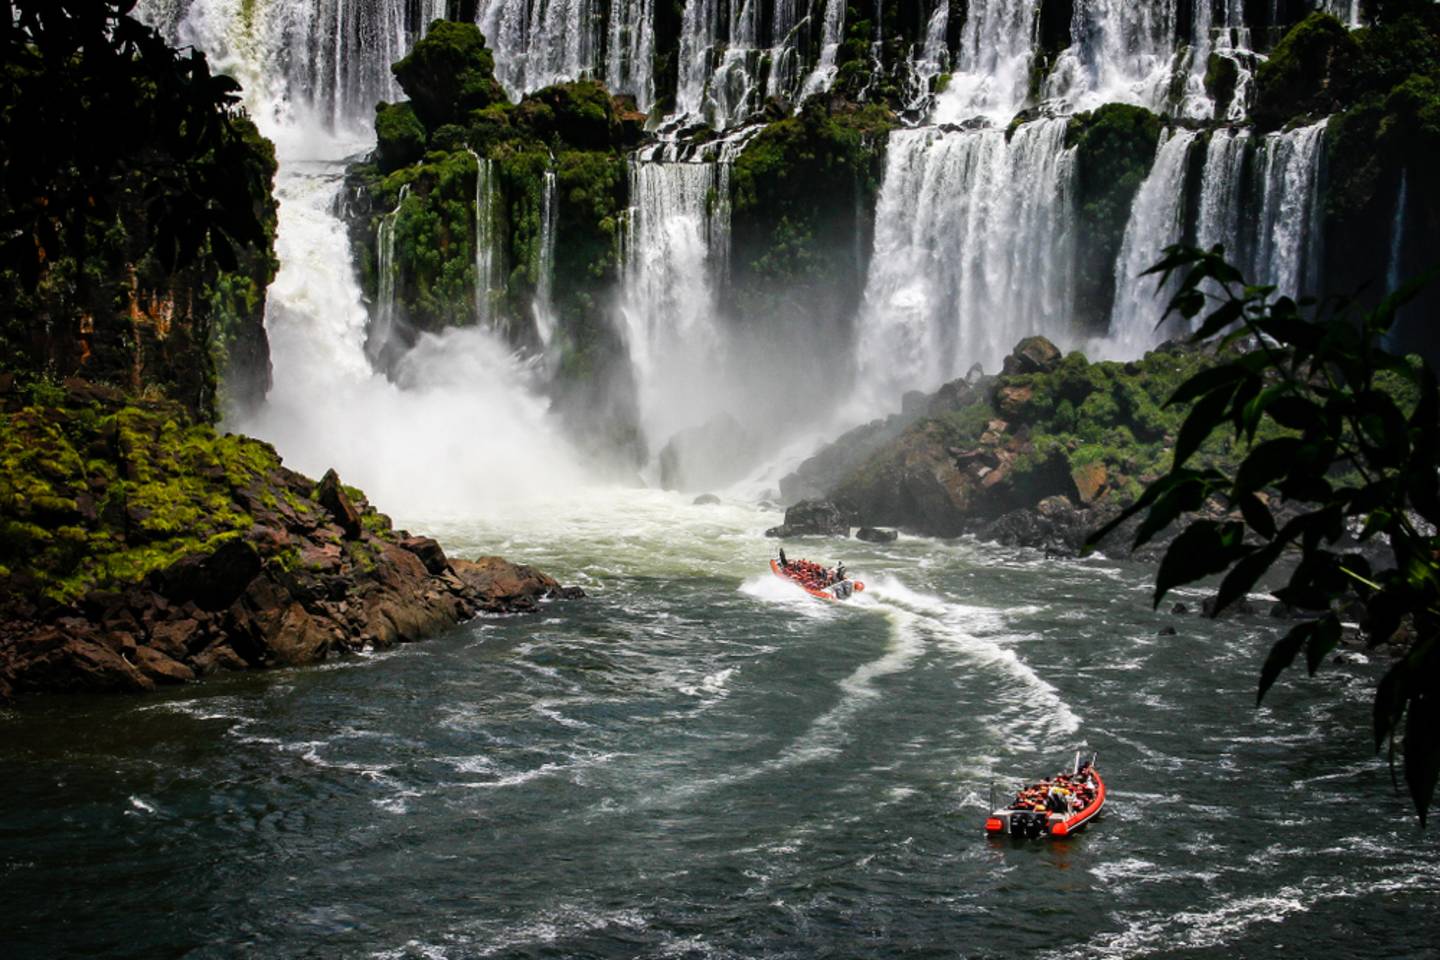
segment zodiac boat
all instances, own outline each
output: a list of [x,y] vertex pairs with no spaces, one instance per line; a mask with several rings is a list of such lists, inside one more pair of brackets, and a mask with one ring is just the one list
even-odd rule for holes
[[1083,762],[1077,753],[1073,770],[1033,784],[1019,791],[1009,805],[993,810],[984,825],[989,836],[1009,836],[1019,838],[1066,837],[1083,828],[1103,809],[1106,798],[1106,787],[1095,765],[1095,755]]
[[817,580],[803,577],[801,573],[806,561],[800,560],[792,561],[783,568],[777,560],[772,558],[770,564],[772,572],[777,576],[797,584],[814,597],[830,601],[847,601],[854,593],[863,591],[865,587],[863,582],[849,578],[842,579],[823,585]]

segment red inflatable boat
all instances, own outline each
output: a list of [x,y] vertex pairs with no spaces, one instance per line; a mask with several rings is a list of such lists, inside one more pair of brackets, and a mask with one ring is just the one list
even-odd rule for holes
[[773,573],[777,576],[795,583],[812,596],[831,601],[843,601],[848,599],[855,593],[865,590],[863,582],[847,578],[824,582],[823,568],[803,560],[795,560],[782,567],[777,559],[770,559],[770,566]]
[[994,810],[986,820],[986,832],[992,836],[1008,836],[1020,838],[1066,837],[1083,828],[1102,811],[1107,792],[1104,782],[1094,765],[1094,757],[1082,763],[1077,755],[1075,767],[1071,773],[1061,773],[1020,790],[1008,806]]

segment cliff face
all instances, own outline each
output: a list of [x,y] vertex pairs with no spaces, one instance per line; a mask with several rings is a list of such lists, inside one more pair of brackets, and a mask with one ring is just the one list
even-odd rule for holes
[[170,401],[137,402],[91,382],[73,381],[40,397],[0,389],[0,701],[26,692],[136,690],[191,680],[214,671],[316,663],[338,654],[417,640],[482,612],[532,611],[540,599],[563,594],[553,578],[500,559],[450,560],[434,540],[391,529],[390,521],[331,471],[319,483],[285,468],[269,445],[189,421],[182,407]]

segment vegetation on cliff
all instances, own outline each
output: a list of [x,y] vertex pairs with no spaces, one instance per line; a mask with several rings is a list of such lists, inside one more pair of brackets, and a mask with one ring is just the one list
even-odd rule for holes
[[1133,200],[1152,166],[1163,125],[1162,119],[1142,107],[1113,103],[1070,118],[1065,142],[1075,149],[1075,208],[1079,231],[1087,240],[1077,249],[1075,311],[1080,325],[1103,333],[1108,324],[1115,293],[1114,264],[1122,243]]
[[[1414,235],[1407,245],[1416,250],[1434,249],[1440,242],[1440,166],[1419,159],[1440,153],[1440,9],[1430,2],[1394,0],[1374,5],[1372,24],[1351,32],[1326,14],[1313,13],[1287,34],[1257,74],[1254,118],[1262,130],[1329,118],[1324,192],[1326,236],[1346,240],[1327,244],[1325,263],[1328,290],[1348,295],[1359,294],[1367,306],[1375,307],[1382,292],[1379,281],[1395,268],[1391,256],[1397,220],[1407,223]],[[1434,350],[1434,334],[1403,323],[1394,333],[1409,349]],[[1435,308],[1440,296],[1428,289],[1412,309],[1422,313]],[[1407,206],[1396,209],[1403,180]]]
[[419,639],[478,612],[534,609],[536,599],[561,592],[558,584],[541,574],[491,557],[477,562],[448,559],[435,541],[392,530],[390,520],[331,472],[318,483],[284,467],[271,446],[192,421],[183,406],[161,397],[132,399],[110,388],[78,380],[17,390],[7,378],[0,386],[0,700],[25,692],[52,690],[139,690],[187,680],[217,670],[313,663],[337,653]]
[[23,377],[80,375],[137,390],[157,386],[198,416],[213,419],[225,405],[246,406],[259,402],[269,384],[268,350],[263,325],[264,291],[274,273],[274,152],[239,109],[235,81],[212,74],[203,53],[172,51],[158,34],[127,15],[127,2],[60,3],[18,0],[0,25],[4,95],[0,100],[0,218],[5,256],[0,272],[0,369]]
[[747,144],[731,169],[733,258],[729,292],[736,315],[755,318],[787,317],[790,325],[814,334],[830,323],[844,329],[847,315],[861,299],[866,264],[856,262],[856,250],[869,251],[873,213],[883,174],[886,139],[897,120],[887,108],[874,104],[862,107],[817,97],[809,100],[797,115],[768,124]]
[[[1377,751],[1403,731],[1403,769],[1422,825],[1440,774],[1440,538],[1440,390],[1430,365],[1390,353],[1383,344],[1398,307],[1420,289],[1417,282],[1392,295],[1357,323],[1343,313],[1331,318],[1316,318],[1287,298],[1270,301],[1268,289],[1249,286],[1220,253],[1173,248],[1158,270],[1185,276],[1170,307],[1189,319],[1207,314],[1193,339],[1252,340],[1262,346],[1188,378],[1173,392],[1166,407],[1185,412],[1170,470],[1095,539],[1135,513],[1147,514],[1134,539],[1137,546],[1212,499],[1224,500],[1232,512],[1228,517],[1193,519],[1169,547],[1156,575],[1154,603],[1174,587],[1224,573],[1213,608],[1216,613],[1243,597],[1284,558],[1295,560],[1276,596],[1305,615],[1272,649],[1260,673],[1259,698],[1303,651],[1311,675],[1337,646],[1357,598],[1371,646],[1387,643],[1403,632],[1411,642],[1376,688],[1373,729]],[[1194,456],[1218,438],[1239,447],[1243,456],[1217,465]],[[1277,493],[1292,509],[1290,517],[1277,517],[1269,501]],[[1364,548],[1370,542],[1384,547],[1385,562],[1375,562]]]
[[[1131,363],[1090,362],[1078,351],[1064,356],[1043,337],[1021,341],[999,377],[950,383],[929,402],[929,412],[836,483],[828,494],[860,523],[904,527],[931,535],[956,536],[1015,509],[1033,507],[1050,496],[1066,496],[1075,507],[1117,511],[1135,500],[1143,485],[1164,473],[1183,415],[1163,405],[1179,383],[1214,363],[1214,357],[1201,350],[1172,345]],[[1200,454],[1213,462],[1223,462],[1234,456],[1232,446],[1217,437]]]

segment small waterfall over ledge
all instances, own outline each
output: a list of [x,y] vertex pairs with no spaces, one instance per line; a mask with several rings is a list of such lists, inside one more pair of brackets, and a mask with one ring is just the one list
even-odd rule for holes
[[993,370],[1020,337],[1041,333],[1064,344],[1074,341],[1069,329],[1073,277],[1072,152],[1065,147],[1066,120],[1058,117],[1020,125],[1011,136],[998,129],[947,131],[930,128],[892,133],[876,221],[874,248],[859,329],[860,394],[867,403],[892,404],[904,389],[931,388],[960,374],[977,361]]

